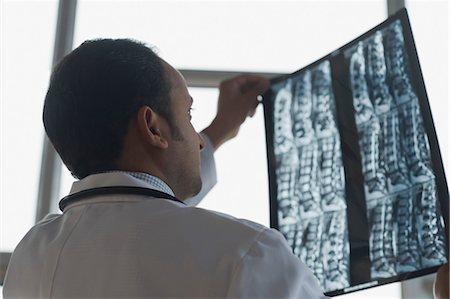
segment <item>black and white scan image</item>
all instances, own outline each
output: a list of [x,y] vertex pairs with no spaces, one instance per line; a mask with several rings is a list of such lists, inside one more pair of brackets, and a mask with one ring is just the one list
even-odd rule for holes
[[372,278],[388,278],[399,274],[441,265],[447,261],[444,229],[436,189],[435,176],[431,163],[431,156],[428,139],[424,128],[417,95],[411,82],[411,74],[400,21],[395,21],[383,30],[377,31],[371,36],[355,45],[344,53],[348,63],[356,126],[358,131],[364,181],[364,188],[370,234],[369,241]]
[[325,60],[319,64],[288,79],[273,85],[274,97],[273,111],[274,127],[273,142],[276,165],[278,215],[279,230],[283,233],[297,256],[313,271],[325,291],[331,291],[341,289],[350,285],[349,270],[349,249],[345,193],[345,182],[339,133],[337,129],[334,98],[331,81],[330,61]]

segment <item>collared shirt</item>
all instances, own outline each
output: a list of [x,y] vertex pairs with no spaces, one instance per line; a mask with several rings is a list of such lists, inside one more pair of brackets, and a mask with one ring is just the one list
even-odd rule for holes
[[124,173],[132,176],[137,179],[143,181],[149,185],[149,187],[155,190],[160,191],[175,197],[175,195],[171,188],[162,180],[159,178],[145,173],[139,172],[133,172],[117,170],[113,170],[115,171],[109,171],[106,173]]

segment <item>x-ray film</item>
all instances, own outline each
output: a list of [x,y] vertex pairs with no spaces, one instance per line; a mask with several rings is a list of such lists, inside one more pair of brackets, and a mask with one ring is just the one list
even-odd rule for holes
[[313,272],[327,295],[336,295],[431,273],[448,261],[448,241],[446,231],[448,220],[448,191],[436,136],[406,10],[402,10],[378,26],[331,54],[292,74],[273,79],[271,89],[264,98],[271,198],[271,225],[283,234],[295,253]]

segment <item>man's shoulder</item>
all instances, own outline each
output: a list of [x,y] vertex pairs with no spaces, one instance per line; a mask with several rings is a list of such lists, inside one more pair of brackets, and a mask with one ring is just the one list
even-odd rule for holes
[[225,254],[230,258],[239,260],[252,251],[269,254],[273,252],[278,252],[278,254],[288,254],[290,251],[282,234],[261,224],[245,219],[240,219],[229,215],[214,211],[199,208],[187,207],[178,212],[177,219],[177,230],[179,238],[185,244],[189,243],[193,246],[201,244],[202,248],[212,256],[221,255]]
[[183,209],[180,209],[179,214],[180,221],[187,221],[192,227],[201,232],[216,233],[220,235],[230,234],[235,237],[240,236],[255,237],[262,233],[271,230],[263,225],[250,220],[237,218],[233,216],[223,213],[206,209],[195,207],[187,207]]

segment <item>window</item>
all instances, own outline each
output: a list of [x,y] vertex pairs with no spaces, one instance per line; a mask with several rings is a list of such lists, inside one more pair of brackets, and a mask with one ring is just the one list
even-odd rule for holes
[[86,39],[102,37],[123,38],[132,38],[147,42],[158,47],[162,57],[178,68],[196,69],[254,71],[270,72],[291,72],[317,59],[335,49],[386,18],[386,1],[338,1],[213,1],[102,1],[80,0],[79,4],[75,42],[76,46]]
[[2,1],[2,41],[1,45],[2,61],[1,90],[1,170],[0,251],[12,251],[20,240],[35,222],[37,196],[44,131],[41,119],[43,101],[45,96],[51,68],[57,10],[57,0],[48,0],[46,1]]

